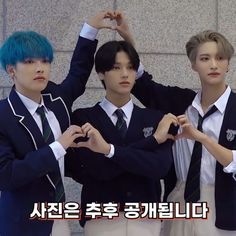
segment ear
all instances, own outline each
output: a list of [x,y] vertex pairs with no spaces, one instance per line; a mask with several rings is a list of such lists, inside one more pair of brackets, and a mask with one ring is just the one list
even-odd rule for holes
[[227,70],[226,73],[229,72],[230,66],[230,62],[228,62]]
[[6,68],[7,73],[9,74],[12,79],[14,78],[15,74],[15,67],[12,65],[7,65]]
[[104,80],[104,74],[100,72],[99,71],[98,76],[101,81]]
[[197,71],[196,66],[196,64],[195,63],[191,63],[191,66],[192,70]]

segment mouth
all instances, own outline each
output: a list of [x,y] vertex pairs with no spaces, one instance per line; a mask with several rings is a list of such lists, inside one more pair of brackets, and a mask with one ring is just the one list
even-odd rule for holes
[[47,79],[45,77],[39,76],[40,77],[35,77],[34,80],[37,81],[45,81]]
[[125,81],[118,84],[122,85],[130,85],[130,83]]
[[214,77],[216,77],[220,75],[220,73],[216,72],[211,72],[213,73],[209,73],[208,75]]

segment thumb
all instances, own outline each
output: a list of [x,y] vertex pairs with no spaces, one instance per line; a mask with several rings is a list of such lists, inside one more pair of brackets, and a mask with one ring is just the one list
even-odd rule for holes
[[185,137],[184,136],[182,133],[180,133],[175,136],[175,140],[177,140]]
[[77,147],[82,147],[89,148],[89,146],[88,142],[79,142],[78,144],[77,142]]
[[100,27],[104,29],[104,28],[107,29],[113,29],[113,26],[105,24],[102,24]]
[[175,137],[173,135],[169,134],[167,134],[167,139],[175,140]]

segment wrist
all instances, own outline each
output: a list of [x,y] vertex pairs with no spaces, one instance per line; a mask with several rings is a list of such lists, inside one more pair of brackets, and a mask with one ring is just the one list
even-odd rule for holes
[[103,154],[107,156],[108,155],[109,155],[111,149],[111,145],[107,143],[106,144],[104,147],[104,149]]
[[157,143],[160,144],[161,142],[161,140],[159,136],[155,133],[154,133],[153,137],[154,137]]
[[206,134],[202,133],[201,133],[197,139],[195,140],[203,144],[207,141],[208,137]]

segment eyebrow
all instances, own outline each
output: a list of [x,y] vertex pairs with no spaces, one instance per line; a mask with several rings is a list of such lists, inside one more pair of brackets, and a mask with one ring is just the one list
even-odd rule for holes
[[202,54],[198,55],[200,56],[210,56],[210,54],[204,53]]
[[[119,62],[115,62],[114,65],[117,64],[119,65],[123,63]],[[132,65],[132,63],[130,61],[126,64],[130,65],[128,64]]]

